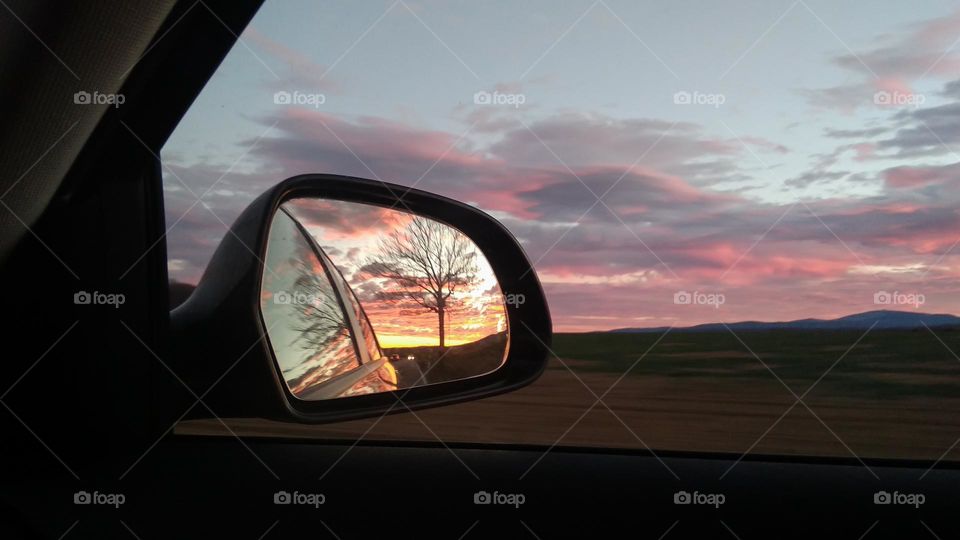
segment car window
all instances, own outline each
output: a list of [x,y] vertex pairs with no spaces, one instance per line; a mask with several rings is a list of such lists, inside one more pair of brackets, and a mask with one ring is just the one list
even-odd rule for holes
[[[819,456],[955,459],[960,429],[960,214],[957,188],[960,99],[960,11],[941,1],[672,2],[654,7],[636,2],[340,2],[267,0],[162,150],[170,278],[177,284],[195,284],[227,227],[254,197],[286,178],[301,173],[330,173],[378,179],[432,191],[477,206],[498,218],[523,244],[545,289],[556,331],[549,368],[537,383],[503,396],[408,414],[321,426],[277,426],[257,419],[235,426],[237,432],[333,437],[460,441]],[[219,421],[181,424],[179,432],[222,433]]]
[[347,292],[344,302],[348,304],[347,309],[351,309],[363,335],[363,345],[367,350],[368,356],[370,360],[375,360],[383,356],[378,344],[378,342],[364,310],[352,287],[347,283],[343,276],[342,271],[326,254],[323,254],[324,264],[329,270],[333,280],[338,283],[338,287],[342,290]]
[[363,309],[358,298],[357,299],[356,294],[351,288],[350,293],[351,301],[357,314],[358,321],[360,325],[365,345],[367,347],[370,358],[375,359],[382,357],[383,354],[376,336],[370,323],[366,313]]
[[313,249],[294,221],[284,211],[277,211],[269,233],[263,272],[260,304],[262,316],[281,372],[291,392],[297,397],[306,395],[319,384],[359,367],[360,360],[351,337],[349,321],[342,309],[339,297],[327,275],[324,263],[317,258]]

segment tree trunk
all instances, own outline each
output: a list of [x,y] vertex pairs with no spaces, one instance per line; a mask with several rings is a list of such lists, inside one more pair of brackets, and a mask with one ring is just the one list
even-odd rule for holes
[[438,311],[439,335],[439,347],[442,352],[445,347],[445,310],[441,308]]

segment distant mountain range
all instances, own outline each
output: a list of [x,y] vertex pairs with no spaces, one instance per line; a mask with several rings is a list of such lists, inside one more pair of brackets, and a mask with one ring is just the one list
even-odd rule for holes
[[[671,332],[714,332],[731,330],[736,331],[803,330],[866,330],[872,327],[876,330],[902,330],[922,328],[926,325],[931,328],[942,327],[960,327],[960,317],[947,314],[931,314],[912,312],[885,310],[876,310],[829,320],[819,319],[805,319],[783,322],[770,322],[748,321],[729,323],[710,323],[687,327],[674,327]],[[643,333],[664,332],[668,327],[653,327],[651,328],[622,328],[608,331],[614,333]]]

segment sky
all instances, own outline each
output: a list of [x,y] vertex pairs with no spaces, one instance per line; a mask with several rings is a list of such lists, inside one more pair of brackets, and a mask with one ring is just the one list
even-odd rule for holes
[[414,186],[470,203],[498,218],[520,241],[544,286],[556,331],[584,331],[637,326],[691,325],[705,322],[839,317],[878,308],[959,314],[960,203],[960,11],[952,1],[829,1],[524,2],[320,2],[267,0],[162,150],[170,274],[172,280],[195,283],[230,224],[257,195],[286,178],[303,173],[338,173]]

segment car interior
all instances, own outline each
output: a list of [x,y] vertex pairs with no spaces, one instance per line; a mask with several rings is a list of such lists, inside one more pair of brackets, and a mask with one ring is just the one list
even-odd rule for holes
[[[957,178],[953,144],[956,86],[960,11],[942,2],[903,22],[865,1],[859,20],[828,2],[584,2],[561,6],[394,1],[369,3],[263,0],[145,0],[131,3],[0,0],[0,270],[5,287],[4,360],[0,365],[0,538],[336,538],[411,537],[478,538],[956,538],[960,485],[960,356],[960,306],[952,248],[960,239],[960,216],[948,193]],[[731,57],[710,69],[727,81],[750,69],[797,86],[819,41],[838,58],[830,65],[868,79],[871,115],[857,135],[844,134],[864,108],[828,109],[848,91],[778,93],[772,101],[816,103],[790,110],[827,135],[812,137],[798,124],[747,130],[749,102],[777,92],[752,79],[718,94],[681,86],[647,109],[607,109],[605,89],[623,90],[625,73],[641,81],[636,100],[657,100],[643,90],[648,79],[668,79],[721,19],[738,38],[715,43]],[[796,153],[806,140],[817,177],[830,179],[838,159],[861,165],[887,151],[886,192],[860,191],[867,175],[797,202],[743,196],[765,176],[793,174],[773,160]],[[931,77],[942,93],[903,90],[883,59],[903,60],[892,32],[871,52],[854,30],[872,33],[906,27],[906,56],[933,65],[908,72],[918,80]],[[783,28],[796,58],[768,57],[764,47]],[[519,80],[479,80],[498,63],[517,63]],[[454,87],[476,90],[451,97],[442,119],[430,117],[440,95]],[[696,124],[718,110],[726,114],[713,141]],[[620,159],[621,141],[639,133],[647,142]],[[843,302],[860,283],[867,308]],[[763,137],[799,129],[783,147]],[[705,267],[733,285],[711,289]],[[829,156],[823,140],[843,140],[841,153]],[[663,36],[674,36],[679,46],[657,50]],[[791,121],[763,105],[757,115]],[[882,260],[880,248],[910,254]],[[877,126],[891,118],[890,139]]]

